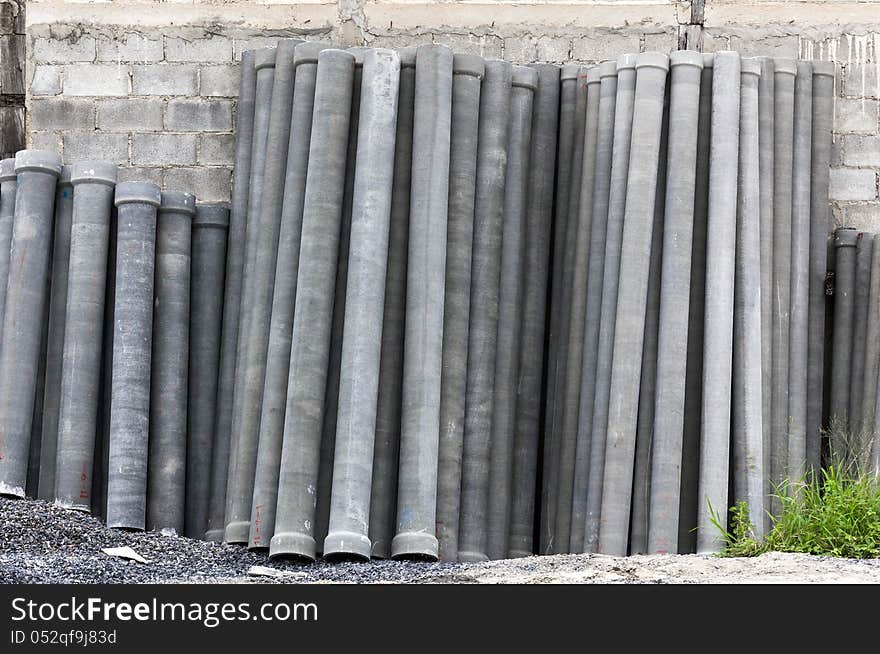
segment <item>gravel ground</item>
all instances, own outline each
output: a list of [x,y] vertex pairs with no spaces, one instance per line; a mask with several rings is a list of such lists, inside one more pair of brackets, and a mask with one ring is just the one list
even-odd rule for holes
[[[369,563],[317,563],[308,565],[270,561],[265,554],[249,552],[245,548],[205,542],[155,532],[131,533],[106,529],[100,521],[88,515],[63,509],[46,502],[0,499],[0,583],[468,583],[880,583],[880,560],[863,561],[790,554],[769,554],[751,559],[725,559],[709,556],[654,555],[623,558],[598,555],[566,555],[517,559],[475,564],[376,561]],[[150,562],[143,564],[103,554],[102,548],[129,546]],[[261,575],[248,574],[254,566],[263,568]]]

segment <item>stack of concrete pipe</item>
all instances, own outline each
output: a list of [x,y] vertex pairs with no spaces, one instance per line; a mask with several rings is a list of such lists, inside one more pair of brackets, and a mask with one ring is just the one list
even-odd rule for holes
[[116,183],[115,166],[78,163],[65,172],[55,155],[26,150],[0,170],[0,274],[7,277],[0,349],[0,492],[22,497],[29,489],[66,507],[99,513],[112,528],[159,529],[246,546],[283,558],[401,558],[475,561],[544,553],[712,552],[721,546],[711,515],[724,522],[729,505],[744,500],[759,536],[769,525],[772,485],[814,473],[823,462],[822,428],[835,412],[874,428],[880,335],[859,330],[858,310],[880,314],[880,255],[865,254],[854,229],[837,232],[832,373],[825,376],[826,304],[833,63],[690,52],[629,54],[591,67],[517,64],[454,53],[440,44],[399,50],[335,47],[285,38],[275,47],[243,53],[232,196],[229,210],[142,183]]

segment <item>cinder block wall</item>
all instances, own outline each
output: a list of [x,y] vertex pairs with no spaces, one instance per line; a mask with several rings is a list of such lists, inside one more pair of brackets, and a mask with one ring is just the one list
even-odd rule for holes
[[125,166],[124,178],[153,179],[169,189],[192,189],[205,201],[229,199],[238,61],[243,50],[273,43],[281,36],[305,36],[346,45],[398,46],[432,42],[445,43],[457,50],[516,61],[593,62],[626,52],[691,47],[707,50],[734,49],[746,55],[768,54],[839,62],[835,112],[835,148],[831,184],[833,222],[880,232],[880,114],[880,0],[692,0],[516,0],[338,0],[115,0],[98,4],[71,0],[30,0],[27,4],[27,132],[30,146],[59,149],[68,161],[94,156],[113,160]]

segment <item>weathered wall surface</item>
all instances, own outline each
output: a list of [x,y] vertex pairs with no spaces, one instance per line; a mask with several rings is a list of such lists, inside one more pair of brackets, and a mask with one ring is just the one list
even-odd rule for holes
[[630,51],[671,50],[680,47],[738,50],[745,55],[765,54],[837,61],[839,65],[835,114],[835,149],[831,188],[835,221],[880,232],[880,114],[880,1],[816,0],[769,1],[761,0],[641,0],[467,0],[168,0],[164,2],[125,0],[95,3],[67,0],[29,0],[27,15],[28,138],[33,147],[58,148],[68,161],[88,157],[110,158],[127,166],[125,177],[153,179],[168,188],[194,189],[205,201],[228,199],[237,85],[236,62],[243,50],[272,43],[280,36],[304,35],[347,45],[397,46],[431,42],[446,43],[456,50],[517,61],[592,62]]

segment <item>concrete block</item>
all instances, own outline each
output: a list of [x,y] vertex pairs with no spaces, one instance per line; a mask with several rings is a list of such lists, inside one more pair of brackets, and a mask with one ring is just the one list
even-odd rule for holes
[[657,51],[665,53],[669,53],[678,49],[678,34],[676,29],[670,29],[662,32],[648,33],[644,34],[642,45],[642,51]]
[[838,137],[843,151],[843,164],[847,166],[862,167],[880,167],[880,136],[874,135],[844,135]]
[[202,202],[229,202],[231,186],[231,167],[199,167],[195,168],[177,167],[164,170],[164,189],[185,189],[189,192],[194,193]]
[[878,120],[878,107],[880,107],[880,101],[866,98],[835,98],[835,118],[834,131],[840,133],[854,132],[877,133],[880,128],[880,120]]
[[205,39],[166,38],[165,47],[165,57],[167,61],[188,62],[207,62],[220,63],[232,60],[233,47],[232,41],[220,36],[213,36]]
[[129,181],[143,181],[155,183],[161,187],[163,180],[164,169],[157,167],[120,167],[118,170],[118,183]]
[[30,89],[33,96],[54,96],[60,94],[62,91],[61,75],[63,67],[59,65],[37,65],[34,69],[34,75],[32,80]]
[[33,43],[33,57],[36,62],[46,63],[92,62],[96,59],[96,42],[93,37],[83,36],[77,39],[69,38],[62,39],[48,38],[34,38]]
[[571,39],[564,37],[543,36],[537,39],[536,48],[537,54],[536,59],[541,62],[556,63],[567,62],[573,55],[573,45]]
[[[269,35],[267,36],[255,36],[233,39],[232,43],[233,51],[233,57],[234,61],[240,61],[242,52],[246,50],[253,50],[268,47],[276,47],[278,40],[286,37]],[[320,40],[320,36],[313,35],[314,40]]]
[[832,168],[830,172],[830,185],[829,196],[832,200],[855,201],[871,201],[877,199],[877,184],[876,173],[871,170],[840,168]]
[[876,233],[880,232],[880,202],[873,202],[864,204],[844,205],[842,206],[843,217],[842,224],[866,231]]
[[62,140],[60,132],[50,131],[36,131],[30,130],[28,147],[34,149],[53,151],[57,152],[61,152],[62,148]]
[[234,160],[235,150],[235,134],[201,134],[199,140],[198,163],[202,165],[232,165]]
[[473,54],[489,58],[500,58],[503,53],[503,41],[500,37],[492,35],[456,34],[432,33],[434,43],[448,45],[455,53],[464,54]]
[[529,63],[538,59],[537,52],[537,40],[528,36],[522,37],[509,37],[504,39],[504,58],[509,61],[520,63]]
[[238,94],[240,71],[240,66],[236,65],[213,65],[211,66],[202,66],[200,72],[200,84],[199,93],[203,96],[236,97]]
[[623,31],[607,30],[594,30],[591,34],[573,40],[571,59],[583,62],[596,62],[615,57],[627,53],[638,53],[641,46],[639,32],[632,30]]
[[876,63],[848,63],[845,67],[844,95],[852,97],[876,98],[880,98],[880,64]]
[[89,130],[95,129],[95,112],[94,103],[90,100],[82,99],[52,98],[32,100],[29,116],[29,124],[32,129]]
[[196,95],[198,91],[198,66],[194,64],[163,64],[152,64],[132,65],[132,94],[137,95]]
[[738,52],[744,57],[767,56],[794,58],[799,58],[799,38],[797,34],[751,36],[748,32],[741,34],[732,34],[729,39],[729,48]]
[[129,67],[125,65],[101,64],[71,64],[64,67],[64,90],[66,95],[91,96],[114,96],[127,95],[129,91]]
[[97,61],[124,62],[152,62],[161,61],[164,57],[164,48],[162,38],[150,38],[136,32],[129,32],[110,39],[98,39],[97,44]]
[[192,134],[146,133],[137,133],[132,135],[132,154],[131,163],[135,165],[187,165],[196,163],[196,135]]
[[227,100],[175,99],[169,101],[166,109],[165,122],[165,129],[179,131],[226,131],[232,129],[232,102]]
[[129,146],[127,134],[107,134],[91,131],[87,132],[71,132],[63,134],[63,143],[64,163],[70,163],[92,159],[103,160],[118,164],[127,164],[129,159]]
[[99,130],[116,131],[161,131],[163,127],[163,115],[164,101],[160,99],[130,98],[102,100],[96,103],[97,111],[97,126]]
[[842,138],[839,136],[832,141],[831,148],[830,166],[839,167],[844,166],[843,147],[842,148],[843,143]]

